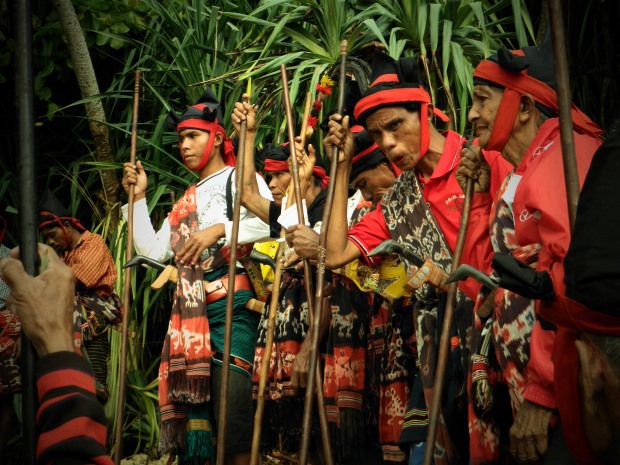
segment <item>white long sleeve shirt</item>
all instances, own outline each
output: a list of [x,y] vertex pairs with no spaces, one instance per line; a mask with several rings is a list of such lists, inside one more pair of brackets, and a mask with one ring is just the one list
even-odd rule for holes
[[[232,167],[228,166],[200,181],[196,186],[196,200],[199,230],[205,229],[216,224],[224,224],[225,230],[225,238],[221,238],[218,242],[204,252],[200,259],[204,260],[216,250],[225,245],[230,245],[232,229],[232,223],[227,217],[226,186]],[[133,235],[135,249],[138,254],[147,256],[161,262],[169,260],[174,254],[170,244],[170,226],[167,217],[158,231],[154,231],[149,214],[146,199],[142,199],[134,203],[134,230]],[[269,226],[242,206],[241,210],[238,243],[240,244],[258,241],[269,237]],[[272,201],[272,195],[264,179],[257,174],[257,180],[260,195]],[[128,204],[122,207],[122,215],[127,219]],[[234,198],[235,186],[235,174],[232,174],[232,192]]]

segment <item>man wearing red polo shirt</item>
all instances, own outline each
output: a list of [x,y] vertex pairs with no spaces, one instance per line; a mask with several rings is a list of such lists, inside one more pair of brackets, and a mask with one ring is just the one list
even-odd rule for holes
[[[471,410],[469,423],[471,463],[487,463],[501,458],[507,448],[520,463],[533,463],[545,457],[548,463],[558,464],[573,463],[565,452],[560,428],[552,428],[551,441],[547,438],[558,401],[553,387],[554,367],[552,360],[555,331],[536,320],[536,311],[543,302],[525,290],[512,287],[503,281],[507,271],[530,267],[545,272],[553,262],[561,262],[568,248],[570,233],[560,138],[557,96],[555,89],[552,52],[548,44],[511,51],[503,49],[480,63],[474,72],[474,96],[469,115],[482,148],[501,151],[503,157],[512,164],[513,169],[495,196],[491,216],[490,234],[495,254],[494,266],[503,282],[495,294],[495,309],[488,323],[492,330],[486,356],[497,358],[499,369],[496,386],[504,385],[510,395],[494,401],[495,407],[513,413],[514,417],[500,422],[497,414],[481,415]],[[600,143],[601,130],[574,105],[572,113],[577,164],[581,184],[587,172],[594,153]],[[485,169],[485,161],[477,158],[478,149],[464,151],[459,176],[466,173],[475,179],[478,171]],[[483,324],[477,317],[472,338],[476,340]],[[510,444],[502,440],[509,432]]]
[[[329,133],[325,140],[327,153],[335,146],[341,148],[334,200],[326,253],[327,267],[337,267],[359,258],[368,262],[374,262],[367,255],[384,240],[392,239],[402,244],[423,260],[427,257],[445,271],[449,270],[452,252],[456,243],[464,195],[454,175],[459,162],[464,138],[451,130],[442,135],[432,124],[431,119],[434,115],[445,121],[446,117],[432,106],[430,96],[421,84],[415,61],[411,59],[393,60],[385,55],[377,55],[373,64],[373,80],[365,95],[358,102],[354,111],[356,121],[362,124],[390,161],[403,171],[391,190],[385,194],[381,204],[347,232],[346,202],[353,144],[348,118],[335,115],[331,117]],[[436,290],[425,284],[415,293],[414,312],[419,360],[426,399],[430,401],[434,379],[437,337],[437,313],[439,305],[439,296]],[[469,230],[462,261],[475,266],[490,258],[491,249],[489,245],[487,224],[491,199],[489,193],[476,193],[474,197]],[[485,174],[490,177],[493,188],[497,188],[502,178],[510,169],[496,152],[484,153],[493,169]],[[445,463],[453,455],[446,438],[440,431],[439,440],[445,448],[436,447],[436,463]],[[461,287],[468,297],[474,298],[477,292],[477,285],[467,282]]]

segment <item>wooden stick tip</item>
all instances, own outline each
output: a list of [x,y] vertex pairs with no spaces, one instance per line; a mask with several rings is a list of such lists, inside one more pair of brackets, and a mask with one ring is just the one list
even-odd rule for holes
[[346,54],[348,49],[348,43],[347,39],[343,39],[341,42],[340,47],[340,53],[342,54]]

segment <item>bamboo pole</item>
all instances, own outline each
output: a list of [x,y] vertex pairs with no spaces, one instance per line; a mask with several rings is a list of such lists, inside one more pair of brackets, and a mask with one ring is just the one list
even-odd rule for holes
[[[32,23],[31,4],[29,0],[14,2],[16,52],[15,101],[18,118],[18,158],[17,163],[20,199],[19,209],[20,235],[20,258],[24,266],[25,271],[31,275],[37,275],[38,263],[36,209],[36,177],[34,143],[33,88],[32,55]],[[24,464],[35,465],[36,438],[35,420],[36,399],[34,381],[34,353],[31,343],[22,332],[21,372],[23,389],[22,400],[22,410],[24,449]]]
[[[288,128],[289,142],[291,149],[291,165],[293,177],[293,184],[298,215],[300,224],[305,224],[297,161],[294,149],[294,125],[288,87],[288,82],[285,65],[281,65],[281,74],[283,89],[283,97]],[[313,331],[313,321],[316,316],[316,308],[313,304],[317,301],[313,297],[310,265],[308,260],[304,258],[304,281],[308,306],[308,316],[310,323],[310,332],[305,336],[315,338]],[[313,386],[319,399],[318,404],[323,406],[322,379],[316,362],[314,366],[310,365],[308,370],[309,376],[308,386],[306,388],[306,399],[313,396]],[[328,424],[324,408],[319,410],[319,417],[324,456],[327,465],[333,465],[333,458],[329,437]],[[309,438],[310,426],[308,421],[308,427],[302,430],[302,451],[303,449],[303,437]],[[310,106],[307,94],[304,113],[309,112]],[[318,339],[318,323],[315,329],[317,341]],[[302,140],[306,139],[302,132]],[[308,118],[304,117],[306,123]],[[306,414],[304,410],[304,419]]]
[[[217,426],[217,443],[216,464],[221,465],[225,463],[226,422],[228,406],[228,392],[229,382],[233,311],[236,271],[238,237],[240,222],[241,202],[243,187],[243,180],[247,126],[245,119],[241,124],[239,139],[239,147],[236,166],[236,187],[233,202],[233,223],[230,241],[230,255],[228,279],[229,285],[227,296],[226,309],[224,342],[220,390],[219,395],[219,408]],[[243,100],[247,103],[247,96]]]
[[[449,352],[450,330],[454,315],[458,282],[449,283],[441,334],[439,341],[439,350],[429,416],[429,427],[427,433],[424,461],[424,465],[432,465],[436,434],[440,418],[441,401]],[[459,264],[463,250],[466,237],[473,194],[473,180],[468,177],[465,189],[465,198],[455,250],[452,259],[451,270],[455,270]]]
[[251,452],[250,465],[258,465],[259,461],[259,451],[265,402],[265,391],[270,363],[274,334],[276,314],[279,302],[279,293],[281,282],[283,263],[283,256],[284,244],[279,244],[276,256],[276,266],[274,274],[273,288],[269,308],[265,348],[262,361],[260,368],[259,381],[256,411],[255,411]]
[[306,136],[307,138],[308,121],[310,114],[312,103],[312,92],[307,92],[304,106],[304,110],[301,128],[300,132],[301,144],[305,148]]
[[[124,313],[121,326],[121,341],[119,371],[119,384],[116,401],[115,428],[114,453],[114,461],[115,465],[120,465],[122,454],[122,439],[124,415],[125,385],[126,387],[126,365],[127,353],[129,312],[131,304],[131,289],[132,267],[125,269],[123,292],[123,303]],[[130,162],[134,167],[136,163],[137,137],[137,129],[140,83],[141,74],[138,69],[135,73],[131,135]],[[125,258],[127,263],[133,258],[133,227],[134,197],[135,185],[130,183],[128,197],[127,240]]]
[[560,130],[565,182],[566,186],[569,221],[571,231],[573,230],[579,197],[579,189],[578,172],[575,154],[575,149],[571,111],[572,103],[569,74],[569,68],[565,44],[566,42],[563,17],[562,5],[559,0],[549,0],[548,4],[551,26],[558,100],[560,125]]
[[[290,151],[291,169],[294,195],[299,222],[301,224],[305,224],[305,217],[303,207],[303,198],[301,192],[298,163],[295,154],[295,145],[294,122],[290,100],[286,67],[283,63],[280,67],[283,90],[283,97],[288,133]],[[313,314],[314,308],[311,275],[311,270],[309,260],[303,259],[304,273],[304,282],[307,298],[309,314]]]
[[[265,394],[266,385],[271,355],[275,325],[275,319],[279,302],[279,295],[283,265],[282,259],[284,247],[279,245],[276,257],[276,267],[274,271],[274,280],[268,315],[268,323],[267,327],[265,349],[260,367],[259,382],[257,398],[257,405],[255,414],[250,463],[252,465],[258,465],[260,440],[262,429],[262,422],[264,414]],[[306,95],[302,125],[300,133],[301,144],[305,146],[308,119],[312,102],[311,97],[313,95],[309,91]],[[289,190],[288,199],[294,198],[292,183]],[[280,237],[284,236],[284,229]]]
[[[314,373],[317,369],[319,334],[319,327],[324,300],[323,294],[325,267],[325,250],[334,196],[339,148],[334,148],[330,169],[330,179],[325,207],[323,213],[322,223],[318,246],[319,252],[317,270],[315,301],[316,305],[310,329],[311,341],[311,349],[309,359],[309,374]],[[306,465],[308,460],[308,452],[310,436],[312,409],[313,397],[312,389],[307,389],[305,399],[302,426],[302,435],[300,455],[300,465]],[[344,95],[346,74],[347,40],[342,40],[340,47],[338,113],[342,114],[344,106]]]

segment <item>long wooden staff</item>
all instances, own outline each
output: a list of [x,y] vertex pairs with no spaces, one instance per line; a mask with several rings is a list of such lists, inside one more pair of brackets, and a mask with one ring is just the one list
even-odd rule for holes
[[[311,349],[309,359],[309,374],[314,373],[317,369],[319,334],[319,327],[324,300],[323,294],[325,267],[325,250],[335,188],[339,149],[334,147],[330,169],[330,180],[323,215],[318,249],[319,249],[315,295],[315,309],[310,330],[311,340]],[[307,465],[308,453],[310,436],[313,396],[312,389],[307,389],[305,398],[302,428],[302,435],[300,455],[300,465]],[[344,106],[344,96],[346,72],[346,63],[348,43],[344,39],[340,46],[339,86],[338,105],[338,113],[342,114]]]
[[[124,313],[121,326],[121,344],[119,370],[119,384],[116,401],[115,430],[114,453],[114,461],[115,465],[120,465],[122,452],[122,439],[124,415],[124,408],[126,377],[127,339],[129,315],[131,303],[131,275],[133,267],[125,269],[123,293],[123,303]],[[136,163],[137,133],[137,127],[138,115],[140,82],[141,74],[138,69],[135,73],[133,104],[133,108],[131,132],[130,162],[134,167]],[[127,263],[133,258],[133,227],[134,195],[135,185],[130,184],[128,195],[128,208],[126,246],[125,258]]]
[[[274,280],[272,284],[272,290],[268,316],[265,347],[260,368],[256,410],[255,412],[251,452],[250,465],[258,465],[259,457],[259,451],[265,402],[265,392],[271,356],[274,335],[276,314],[279,302],[280,290],[283,265],[283,256],[284,246],[280,242],[276,255],[276,267],[274,271]],[[301,140],[302,146],[305,145],[305,140],[307,125],[311,104],[311,93],[307,92],[306,103],[304,109],[304,117],[301,132]],[[287,198],[292,198],[294,194],[289,194]],[[283,237],[285,231],[283,229],[280,237]]]
[[[34,130],[32,51],[32,15],[30,1],[15,2],[14,17],[16,46],[15,67],[15,102],[18,119],[18,168],[19,190],[20,256],[26,272],[35,276],[38,271],[36,196],[36,171],[35,167]],[[24,464],[35,465],[36,440],[35,423],[36,397],[34,374],[34,350],[29,340],[22,333],[21,373],[23,390],[22,409],[24,448]]]
[[[440,411],[442,394],[449,352],[450,329],[454,316],[454,311],[456,303],[456,295],[458,282],[452,282],[448,288],[442,327],[441,334],[439,341],[439,350],[434,382],[432,400],[429,416],[429,427],[427,433],[424,461],[424,465],[431,465],[432,461],[436,434],[440,418]],[[455,270],[459,264],[463,250],[466,237],[473,194],[473,182],[471,178],[467,178],[465,189],[465,196],[464,203],[458,235],[454,253],[452,259],[451,270]]]
[[[281,65],[281,76],[283,88],[283,97],[288,128],[289,142],[291,149],[291,166],[293,177],[293,184],[298,216],[300,224],[305,223],[297,162],[294,149],[294,125],[288,87],[288,82],[285,65]],[[322,380],[316,362],[313,368],[310,364],[308,369],[309,379],[306,391],[306,399],[313,394],[313,384],[316,389],[319,408],[319,416],[323,449],[324,454],[327,465],[332,465],[333,461],[329,437],[328,424],[324,408],[322,385]],[[316,314],[316,300],[311,299],[313,295],[310,262],[304,258],[304,277],[308,308],[308,317],[310,324],[310,330],[306,337],[312,336],[312,340],[318,339],[318,324],[312,325]],[[307,428],[303,423],[302,434],[302,451],[303,449],[303,437],[309,439],[310,431],[310,424],[308,420]],[[301,138],[305,140],[305,135],[303,131]],[[310,108],[306,99],[306,108]],[[302,132],[305,124],[302,123]],[[299,452],[301,457],[304,452]],[[306,414],[304,410],[304,419]]]
[[572,231],[574,225],[579,197],[579,189],[578,172],[576,160],[571,110],[572,100],[570,85],[568,61],[565,44],[565,33],[562,6],[560,0],[550,0],[548,3],[551,26],[558,100],[560,125],[560,131],[564,171],[568,205],[569,223]]
[[[220,401],[217,426],[217,442],[216,465],[225,465],[225,447],[227,423],[228,397],[232,330],[233,310],[235,286],[238,236],[240,224],[241,202],[243,187],[243,177],[245,161],[245,152],[247,123],[244,119],[241,123],[239,139],[239,145],[235,177],[236,175],[235,193],[233,197],[233,223],[230,241],[229,284],[227,296],[223,356],[219,397]],[[243,98],[246,103],[247,98]]]
[[[286,67],[283,63],[280,67],[283,90],[283,98],[287,123],[289,141],[292,179],[294,195],[299,222],[301,224],[305,224],[305,219],[303,207],[303,197],[301,193],[301,189],[299,177],[299,170],[297,160],[295,154],[295,129],[290,100]],[[314,309],[311,275],[311,269],[309,260],[303,259],[304,275],[304,283],[306,292],[309,314],[312,314]]]

